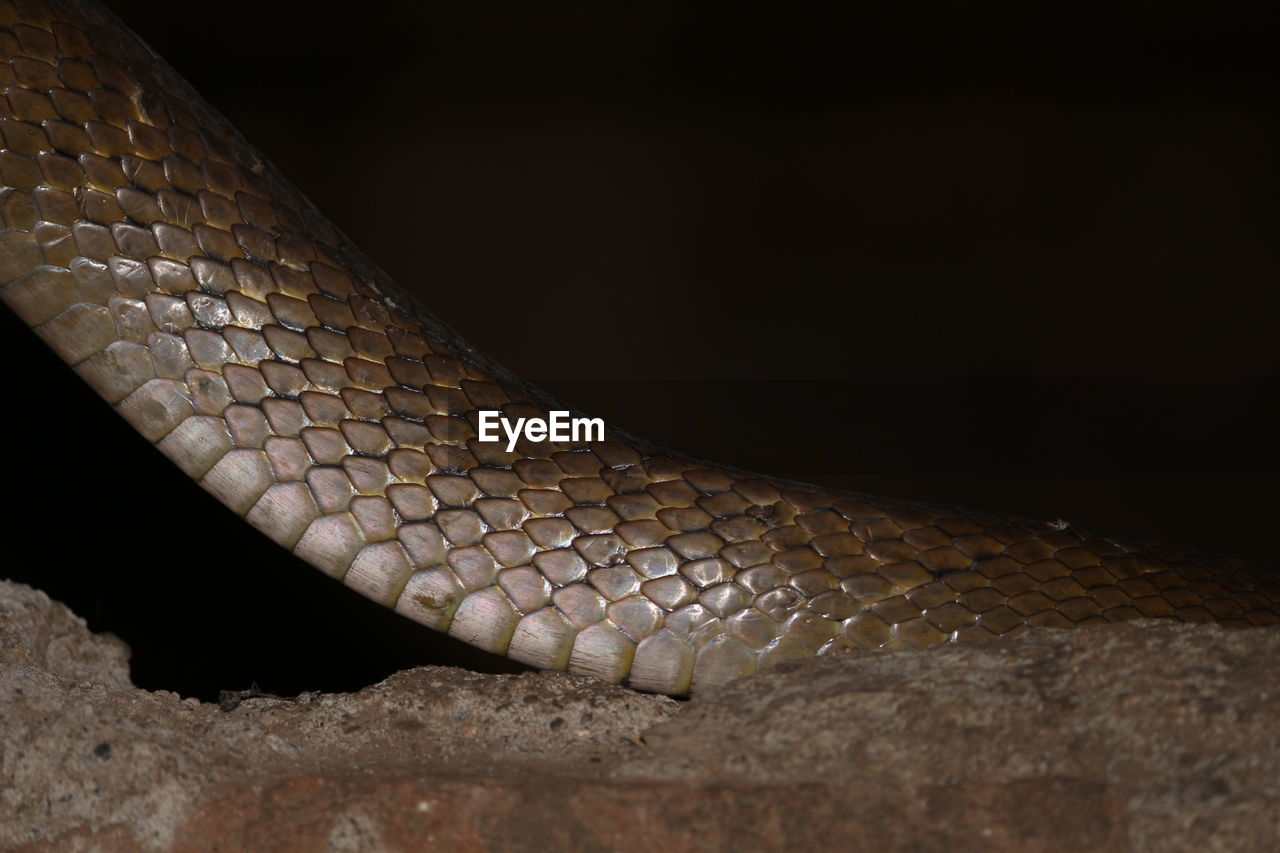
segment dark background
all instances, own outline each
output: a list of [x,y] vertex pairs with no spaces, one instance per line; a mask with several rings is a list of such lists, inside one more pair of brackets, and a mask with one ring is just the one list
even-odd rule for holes
[[[109,3],[390,275],[481,350],[581,410],[690,454],[814,483],[1146,534],[1272,563],[1280,463],[1272,414],[1280,356],[1277,340],[1278,124],[1270,22],[1220,8],[1126,2],[1054,8],[1010,3],[798,4],[769,10],[748,4],[494,3],[354,4],[337,15],[312,4],[223,2],[212,8]],[[9,538],[39,544],[6,573],[40,586],[132,644],[138,683],[206,697],[256,680],[267,690],[354,689],[408,664],[452,661],[459,647],[377,608],[283,554],[204,496],[123,426],[101,438],[99,401],[70,389],[56,399],[9,397],[9,448],[37,465],[10,480],[22,520]],[[36,352],[23,369],[67,385],[62,366]],[[494,670],[504,665],[477,652],[466,665]],[[29,334],[6,315],[5,335],[25,342]]]

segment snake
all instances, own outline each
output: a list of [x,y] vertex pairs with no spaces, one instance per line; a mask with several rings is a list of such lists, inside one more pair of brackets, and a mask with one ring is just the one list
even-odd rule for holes
[[616,429],[488,440],[482,419],[547,420],[571,411],[478,351],[414,300],[363,254],[176,72],[111,13],[90,0],[0,0],[0,298],[133,428],[228,509],[325,574],[403,616],[490,652],[546,670],[567,670],[646,691],[683,695],[745,677],[785,661],[828,655],[1002,641],[1032,630],[1156,618],[1239,627],[1280,625],[1280,585],[1261,568],[1233,559],[1144,539],[1113,536],[1059,521],[1041,521],[816,487],[694,459]]

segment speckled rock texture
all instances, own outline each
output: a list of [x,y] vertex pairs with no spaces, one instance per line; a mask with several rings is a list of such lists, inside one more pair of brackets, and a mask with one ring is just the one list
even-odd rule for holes
[[999,645],[866,654],[793,663],[681,703],[565,674],[490,676],[441,668],[415,668],[354,694],[247,699],[231,709],[129,686],[125,646],[116,638],[91,635],[69,610],[28,587],[0,582],[0,848],[7,850],[678,850],[835,849],[858,850],[1270,850],[1280,847],[1280,628],[1227,631],[1213,626],[1140,623],[1038,632]]

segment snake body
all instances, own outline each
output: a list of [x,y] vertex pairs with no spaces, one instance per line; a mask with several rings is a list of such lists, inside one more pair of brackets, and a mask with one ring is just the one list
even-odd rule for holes
[[496,410],[512,420],[563,408],[482,356],[418,306],[353,246],[237,132],[125,26],[92,2],[0,1],[0,296],[88,384],[185,473],[273,540],[347,586],[429,627],[539,668],[571,670],[647,690],[680,694],[750,674],[774,661],[879,648],[991,641],[1030,630],[1150,617],[1241,626],[1280,624],[1280,587],[1239,561],[1075,528],[809,487],[689,459],[615,431],[591,442],[481,442],[476,432],[480,412]]

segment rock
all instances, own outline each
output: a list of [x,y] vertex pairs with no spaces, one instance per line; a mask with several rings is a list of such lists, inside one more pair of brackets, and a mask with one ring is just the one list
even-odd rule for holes
[[0,580],[0,664],[35,667],[51,674],[121,688],[130,687],[128,663],[129,648],[114,635],[94,635],[87,630],[85,622],[66,607],[50,600],[46,594],[27,586]]
[[644,734],[650,750],[630,761],[623,772],[633,778],[649,778],[658,769],[711,786],[749,779],[780,822],[792,817],[795,832],[820,828],[852,849],[982,850],[1272,850],[1280,846],[1280,630],[1229,631],[1213,626],[1150,622],[1032,633],[1022,639],[990,647],[939,647],[923,653],[893,652],[792,664],[766,679],[740,681]]
[[93,637],[69,611],[29,588],[0,582],[0,848],[20,850],[403,850],[686,849],[1021,850],[1132,849],[1266,850],[1280,845],[1280,629],[1231,630],[1155,622],[1037,633],[997,646],[880,653],[794,663],[683,703],[559,673],[491,676],[435,667],[409,670],[354,694],[245,699],[229,709],[128,686],[120,641]]

